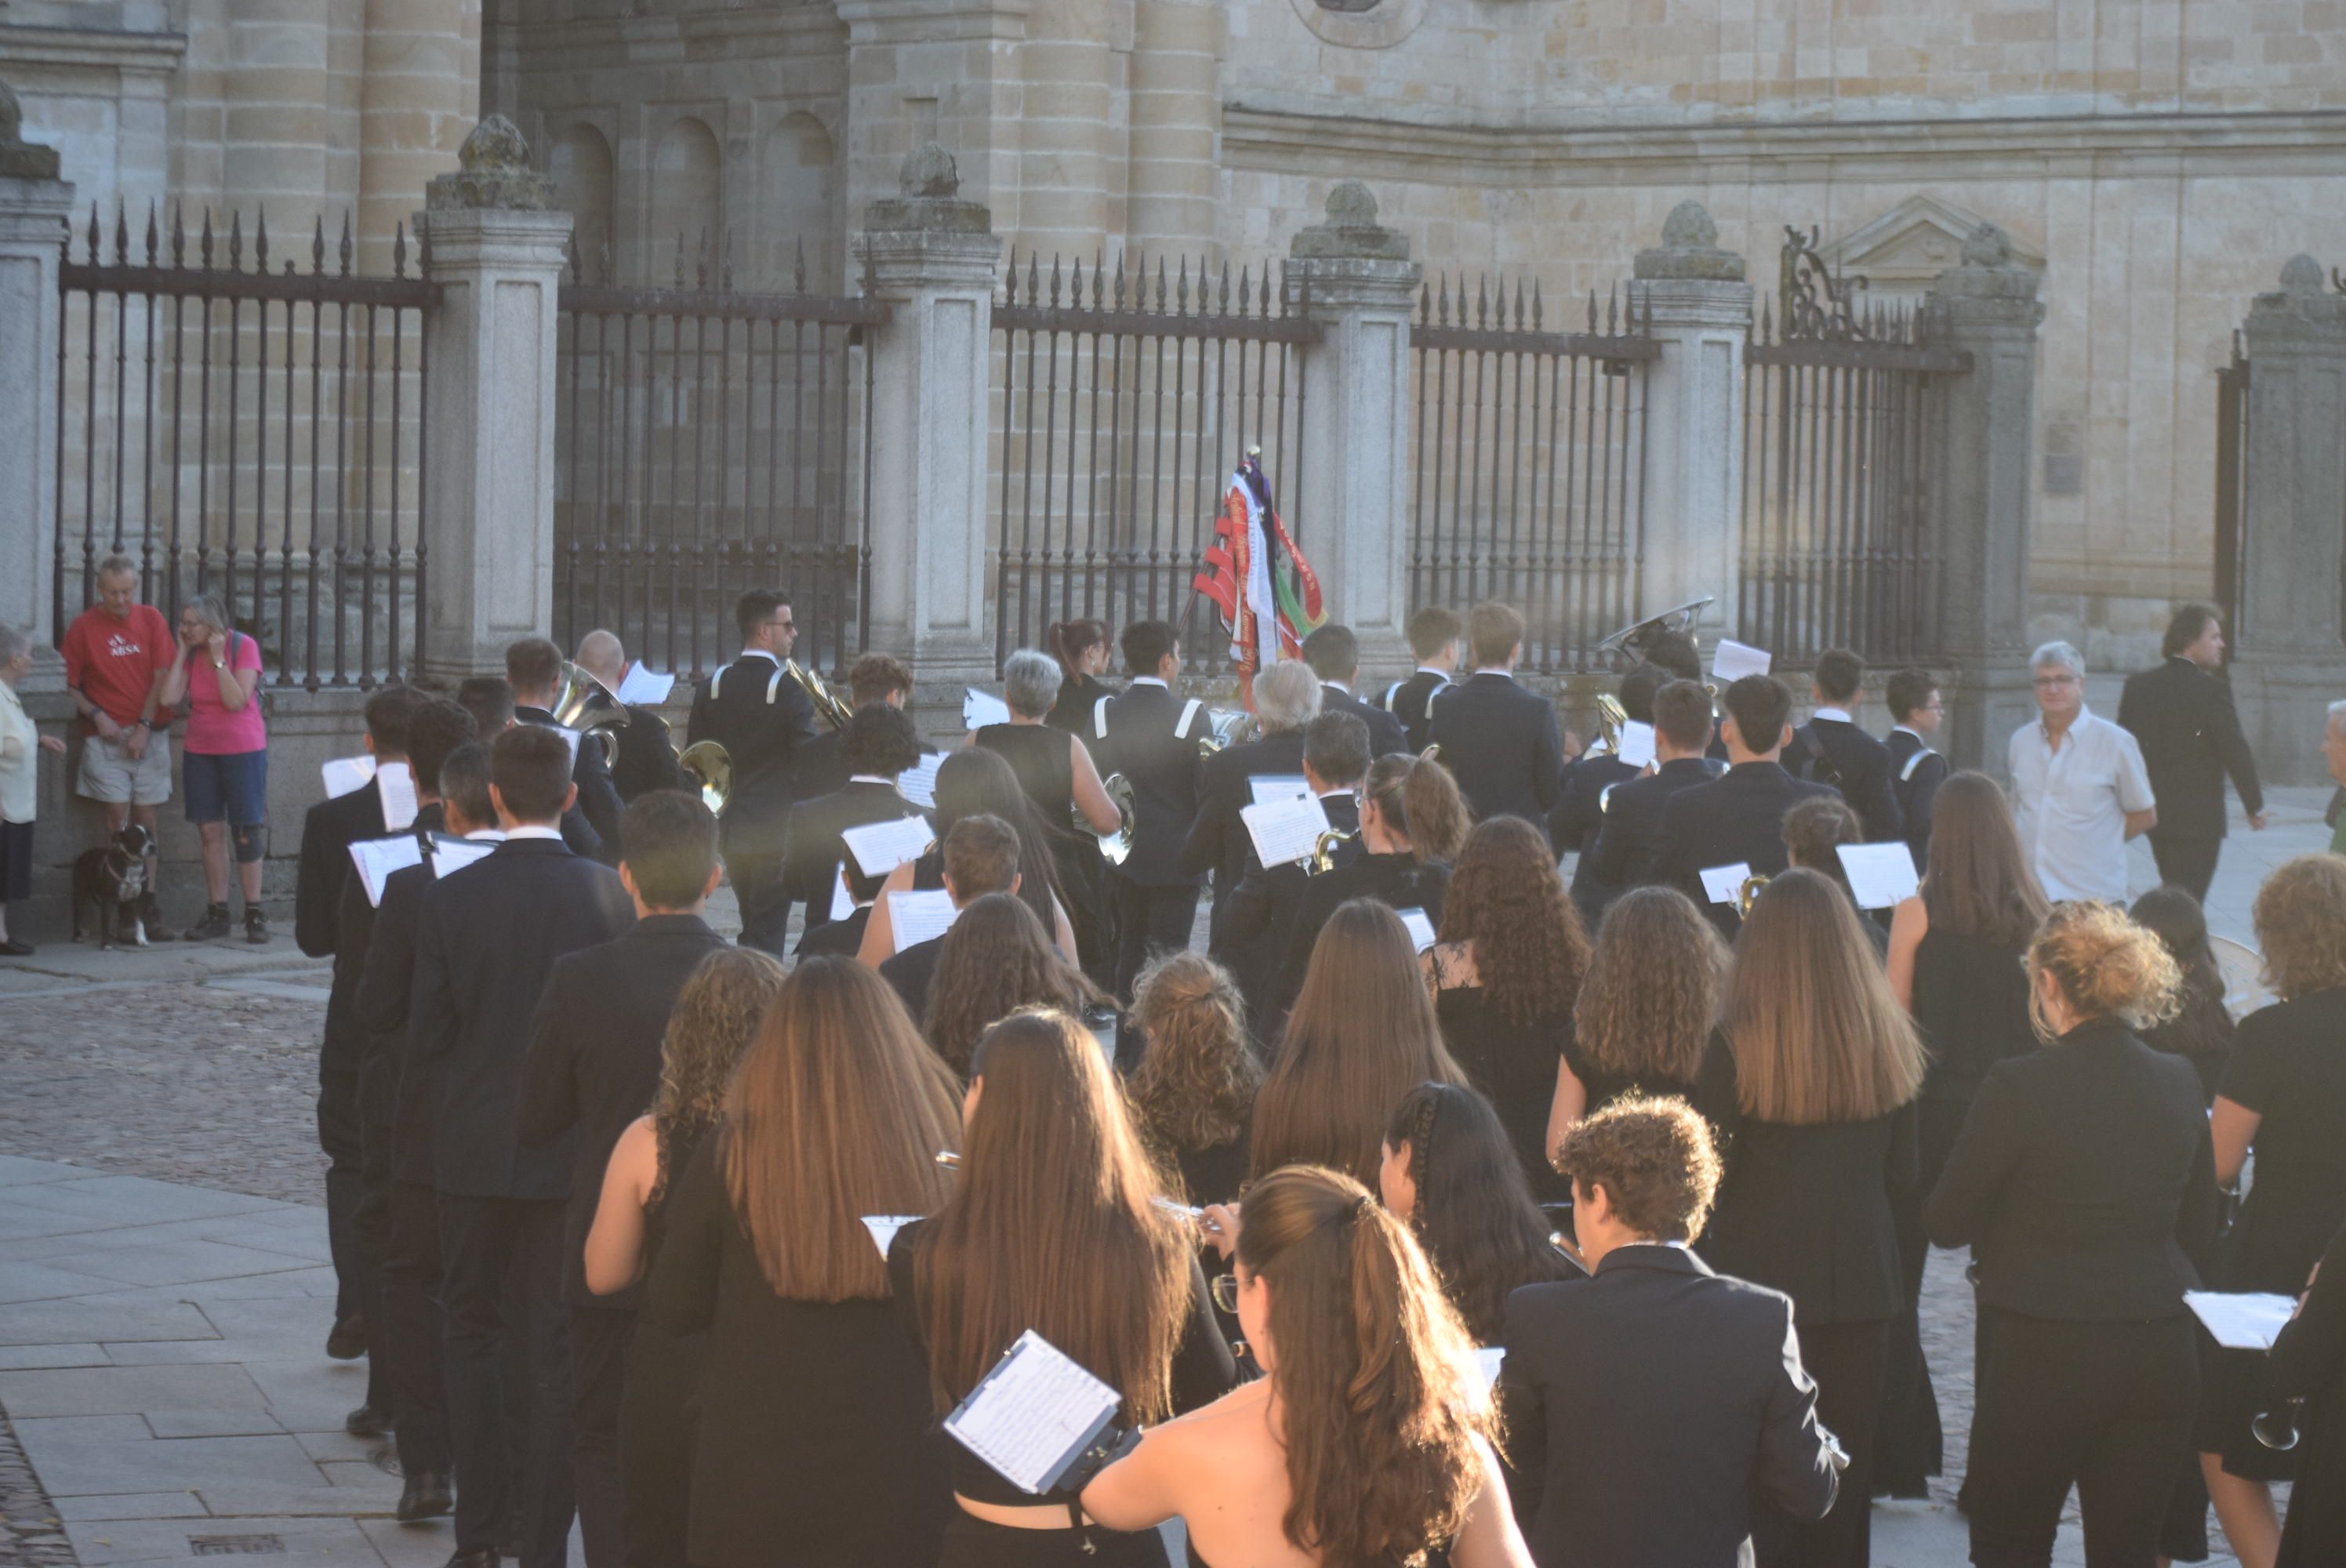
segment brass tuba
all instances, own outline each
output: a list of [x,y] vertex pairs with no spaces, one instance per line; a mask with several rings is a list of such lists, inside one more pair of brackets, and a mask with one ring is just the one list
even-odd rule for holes
[[793,659],[783,661],[783,671],[809,697],[817,712],[833,730],[844,728],[853,714],[852,706],[830,689],[821,677],[806,669]]
[[609,688],[585,668],[566,659],[560,664],[560,679],[548,708],[556,723],[582,736],[600,735],[607,765],[616,769],[619,752],[619,732],[628,725],[630,717],[627,708]]
[[733,793],[733,766],[729,751],[718,741],[704,738],[678,750],[678,759],[680,769],[696,782],[701,799],[713,814],[722,818]]
[[1345,830],[1331,828],[1319,834],[1315,840],[1312,851],[1303,863],[1307,877],[1321,874],[1332,869],[1334,850],[1341,844],[1357,838],[1357,830]]
[[1120,823],[1117,830],[1104,834],[1094,832],[1079,808],[1070,803],[1071,822],[1075,830],[1096,840],[1103,858],[1111,866],[1122,866],[1135,845],[1137,827],[1134,790],[1128,779],[1121,773],[1111,773],[1103,780],[1104,788],[1119,812]]

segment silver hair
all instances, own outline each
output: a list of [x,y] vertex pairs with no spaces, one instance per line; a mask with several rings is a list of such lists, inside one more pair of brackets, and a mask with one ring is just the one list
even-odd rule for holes
[[29,633],[14,626],[0,623],[0,666],[5,666],[28,652],[33,645]]
[[231,618],[223,599],[217,593],[203,593],[188,598],[182,605],[183,611],[191,610],[209,626],[224,633],[233,629]]
[[2086,674],[2086,658],[2076,647],[2067,641],[2055,639],[2039,646],[2031,655],[2030,667],[2032,670],[2052,667],[2065,668],[2083,680]]
[[[2346,732],[2346,699],[2329,703],[2327,709],[2328,728]],[[0,646],[5,646],[5,642],[0,642]]]
[[1309,665],[1300,660],[1280,660],[1254,682],[1253,690],[1257,716],[1262,731],[1267,734],[1300,728],[1320,715],[1322,693],[1318,677]]
[[1057,660],[1048,654],[1023,647],[1009,654],[1004,667],[1004,699],[1015,713],[1032,719],[1046,716],[1056,701],[1065,675]]
[[125,554],[117,553],[108,555],[98,563],[93,574],[97,577],[118,575],[128,575],[136,578],[140,575],[137,562]]

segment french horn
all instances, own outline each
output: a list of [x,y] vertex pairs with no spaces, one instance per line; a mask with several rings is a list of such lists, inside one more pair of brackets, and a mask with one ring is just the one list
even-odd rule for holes
[[701,799],[713,814],[722,818],[733,793],[733,765],[728,750],[718,741],[704,738],[682,748],[677,753],[679,768],[695,781]]
[[804,668],[794,660],[783,660],[783,671],[808,696],[817,713],[833,729],[843,729],[853,714],[852,706],[830,688],[821,677]]
[[1137,828],[1135,796],[1130,780],[1122,773],[1111,773],[1103,781],[1104,788],[1118,811],[1120,820],[1117,830],[1105,834],[1094,832],[1079,808],[1070,803],[1070,817],[1074,830],[1096,840],[1103,858],[1112,867],[1125,864],[1135,845]]

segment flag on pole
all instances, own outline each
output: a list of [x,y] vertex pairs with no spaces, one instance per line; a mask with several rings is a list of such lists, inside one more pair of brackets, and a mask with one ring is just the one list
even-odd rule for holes
[[1214,604],[1229,633],[1229,657],[1238,674],[1241,701],[1251,711],[1251,680],[1257,671],[1276,658],[1300,657],[1300,642],[1327,620],[1316,575],[1284,528],[1260,463],[1260,447],[1250,448],[1232,475],[1201,567],[1192,586]]

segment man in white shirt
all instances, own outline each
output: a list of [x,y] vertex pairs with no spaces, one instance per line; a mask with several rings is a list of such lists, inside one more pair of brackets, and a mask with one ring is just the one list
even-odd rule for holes
[[2009,749],[2013,808],[2023,847],[2048,898],[2055,901],[2094,899],[2123,902],[2127,895],[2127,841],[2155,826],[2157,807],[2138,744],[2127,731],[2090,713],[2084,705],[2084,657],[2069,643],[2055,640],[2038,648],[2030,660],[2041,718],[2013,734]]

